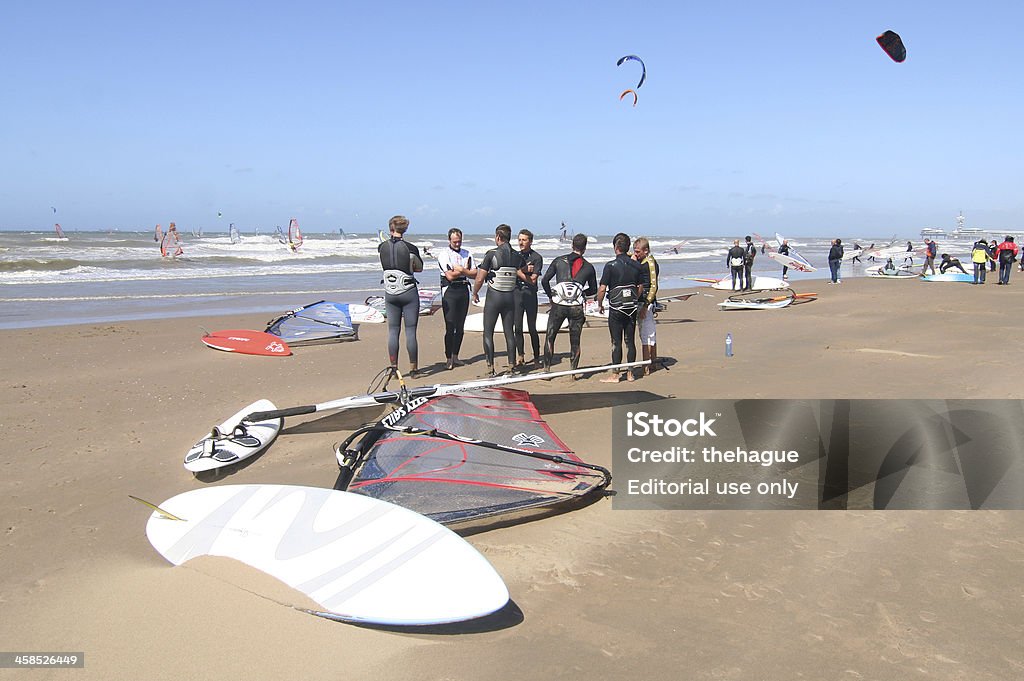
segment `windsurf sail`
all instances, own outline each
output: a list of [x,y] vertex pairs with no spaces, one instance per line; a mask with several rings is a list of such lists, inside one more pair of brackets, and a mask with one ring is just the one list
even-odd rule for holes
[[168,231],[164,234],[160,244],[161,254],[164,257],[177,257],[183,254],[183,251],[175,224],[172,222],[169,226]]
[[[553,506],[582,501],[604,489],[611,481],[610,471],[579,459],[544,421],[527,392],[506,388],[486,388],[481,390],[413,399],[374,425],[357,432],[337,450],[342,471],[336,488],[381,499],[413,510],[444,524],[466,524],[499,516],[504,519]],[[355,448],[348,449],[353,439],[362,436]]]
[[[441,295],[441,291],[434,289],[419,289],[419,298],[420,304],[419,315],[432,315],[442,307]],[[364,304],[377,310],[386,316],[386,309],[384,296],[375,295],[366,297]]]
[[238,244],[241,240],[239,232],[234,223],[230,223],[229,228],[229,236],[231,244]]
[[288,245],[293,252],[297,250],[303,243],[303,238],[297,219],[293,218],[289,220],[288,235]]
[[275,236],[279,242],[279,243],[283,244],[287,244],[287,239],[285,234],[282,228],[279,225],[275,227]]
[[67,241],[68,239],[61,227],[60,223],[55,223],[55,228],[56,238],[63,241]]
[[157,224],[155,228],[154,237],[154,241],[158,244],[162,244],[164,234],[161,225]]
[[347,304],[324,301],[319,301],[290,311],[269,322],[265,332],[281,337],[290,346],[341,341],[357,340],[357,333],[352,323]]

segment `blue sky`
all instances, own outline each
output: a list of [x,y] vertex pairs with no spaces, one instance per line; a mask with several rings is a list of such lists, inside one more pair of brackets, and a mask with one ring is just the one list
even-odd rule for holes
[[[924,226],[952,228],[961,209],[972,227],[1024,229],[1021,66],[1024,62],[1024,5],[1016,2],[524,2],[493,4],[462,2],[41,2],[6,2],[0,16],[0,229],[45,229],[56,219],[67,228],[150,228],[158,222],[225,230],[228,223],[271,228],[296,216],[306,232],[377,229],[396,212],[409,216],[416,232],[441,232],[453,225],[482,234],[502,222],[548,234],[563,220],[578,231],[609,234],[622,229],[663,235],[769,233],[810,236],[915,233]],[[888,28],[901,33],[910,54],[903,65],[888,60],[873,38]],[[617,97],[639,79],[637,63],[615,64],[625,53],[643,57],[648,73],[635,108]]]

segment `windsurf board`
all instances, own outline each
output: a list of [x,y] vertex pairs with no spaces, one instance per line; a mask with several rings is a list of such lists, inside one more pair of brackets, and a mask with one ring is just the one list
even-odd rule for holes
[[782,265],[791,269],[803,272],[813,272],[818,269],[804,261],[791,256],[778,253],[768,252],[767,256]]
[[361,304],[346,304],[352,324],[375,323],[384,323],[386,319],[383,313],[378,309],[369,305]]
[[[464,328],[466,332],[483,332],[483,325],[484,313],[475,313],[467,316]],[[542,332],[547,329],[548,319],[548,313],[537,313],[536,325],[538,332]],[[503,333],[503,325],[500,316],[496,320],[495,332],[499,333]],[[566,319],[560,328],[563,329],[568,329],[568,320]],[[524,333],[528,328],[528,324],[524,318]]]
[[259,331],[237,330],[223,330],[205,334],[201,339],[204,344],[211,348],[228,352],[266,356],[288,356],[292,354],[288,345],[278,336]]
[[158,506],[179,521],[153,511],[145,531],[154,549],[175,566],[201,555],[222,556],[235,559],[273,576],[312,599],[323,609],[307,611],[334,620],[385,625],[429,625],[464,621],[488,615],[505,606],[509,599],[507,587],[489,562],[465,540],[438,523],[412,511],[371,497],[335,490],[286,485],[254,484],[212,486],[181,493]]
[[276,438],[283,424],[283,418],[243,424],[242,419],[250,413],[276,410],[276,406],[268,400],[262,399],[246,407],[217,426],[209,433],[194,444],[184,458],[184,467],[191,472],[201,472],[236,464],[261,452]]
[[866,276],[873,278],[900,279],[901,280],[913,280],[919,278],[919,274],[908,269],[901,268],[889,273],[884,272],[881,267],[865,269]]
[[786,307],[793,301],[788,297],[780,301],[770,301],[760,302],[757,300],[744,301],[746,300],[727,300],[717,304],[724,310],[733,309],[774,309]]
[[947,272],[946,273],[927,275],[920,277],[921,281],[932,282],[966,282],[970,283],[974,281],[973,275],[959,272]]
[[[752,286],[753,290],[768,290],[788,287],[790,285],[781,279],[765,276],[755,275]],[[711,288],[718,290],[733,290],[731,277],[727,277],[711,283]]]

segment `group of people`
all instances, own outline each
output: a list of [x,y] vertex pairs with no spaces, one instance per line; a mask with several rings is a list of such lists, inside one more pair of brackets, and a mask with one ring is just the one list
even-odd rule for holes
[[[552,367],[556,339],[563,324],[568,326],[571,367],[578,369],[587,298],[596,297],[598,312],[603,315],[607,304],[612,364],[622,364],[624,344],[626,362],[636,362],[636,332],[639,325],[643,360],[651,360],[644,373],[653,372],[657,358],[655,316],[659,268],[646,238],[632,239],[620,232],[612,240],[615,258],[605,265],[599,281],[594,266],[585,259],[588,241],[584,233],[572,236],[570,252],[555,258],[544,271],[543,257],[532,249],[534,234],[525,228],[517,234],[518,251],[511,246],[512,228],[503,223],[494,230],[494,246],[477,262],[462,245],[463,233],[457,227],[448,230],[448,246],[435,252],[442,291],[441,304],[445,325],[444,347],[447,370],[461,365],[460,355],[471,300],[479,305],[483,289],[483,349],[488,375],[495,375],[494,333],[500,328],[510,371],[527,372],[525,332],[529,333],[534,366]],[[389,238],[378,246],[388,328],[387,348],[390,366],[398,370],[401,331],[404,325],[411,377],[419,376],[417,333],[419,299],[415,274],[423,272],[424,264],[418,248],[403,238],[410,224],[404,216],[394,216],[389,222]],[[551,301],[542,354],[537,320],[540,287]],[[636,380],[633,371],[616,371],[602,381]]]
[[735,291],[748,291],[753,289],[753,278],[751,272],[757,252],[757,248],[752,242],[751,236],[747,235],[743,246],[738,239],[734,240],[733,245],[727,253],[727,262],[731,275],[731,288]]
[[[999,271],[997,285],[1009,285],[1010,273],[1017,258],[1019,249],[1015,243],[1014,237],[1007,235],[1002,243],[997,244],[995,240],[988,242],[980,238],[973,246],[971,256],[973,267],[973,279],[972,284],[984,284],[986,280],[986,268],[995,271],[997,264]],[[1020,269],[1024,272],[1024,259],[1020,264]]]

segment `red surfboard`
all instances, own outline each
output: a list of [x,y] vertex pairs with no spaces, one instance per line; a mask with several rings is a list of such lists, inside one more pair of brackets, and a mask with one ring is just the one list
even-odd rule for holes
[[237,330],[221,330],[206,334],[201,339],[207,346],[222,351],[265,356],[287,356],[293,354],[284,340],[277,336],[268,333],[257,331]]

